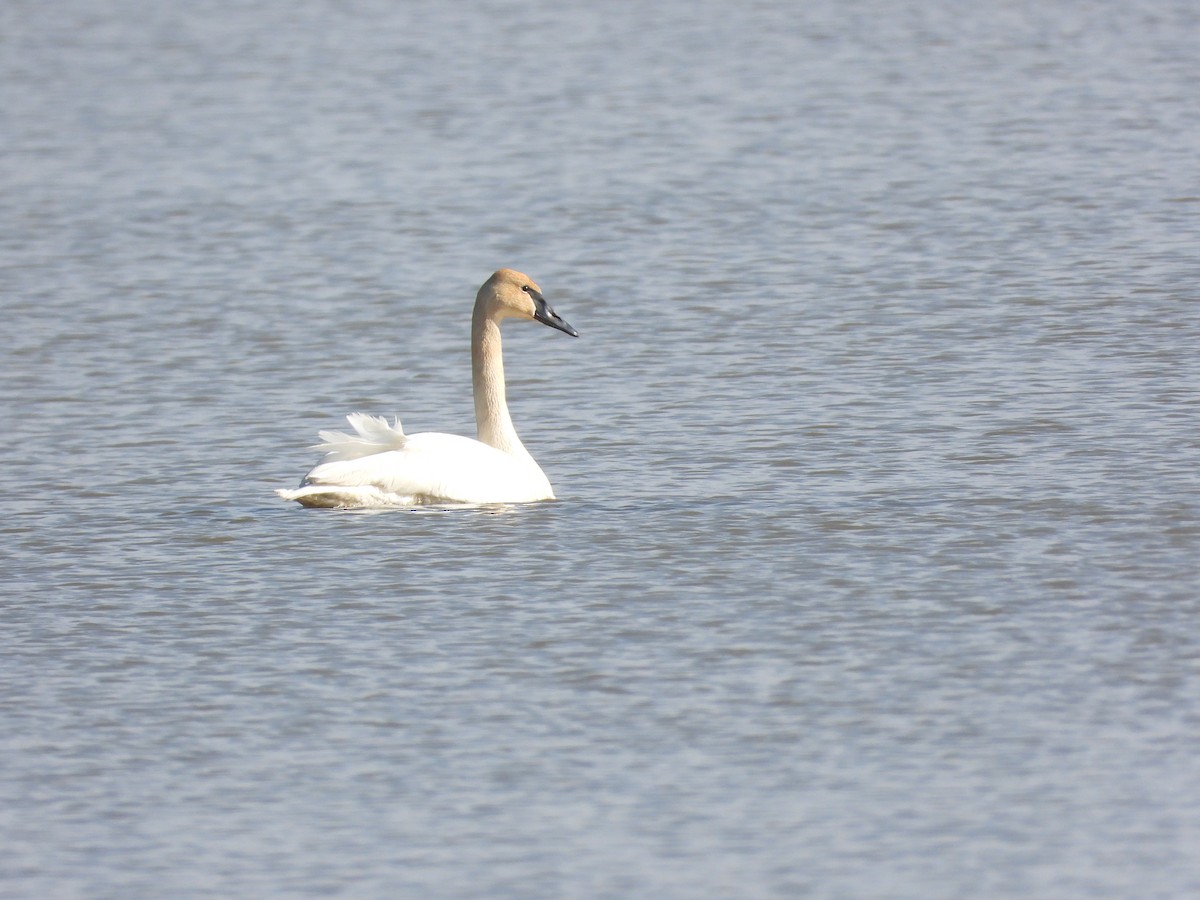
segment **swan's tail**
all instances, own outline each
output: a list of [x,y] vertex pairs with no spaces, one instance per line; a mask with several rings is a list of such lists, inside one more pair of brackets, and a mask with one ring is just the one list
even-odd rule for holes
[[402,449],[407,440],[398,418],[393,426],[389,426],[385,418],[369,416],[361,413],[353,413],[345,417],[356,433],[352,435],[333,431],[320,431],[319,436],[322,442],[313,448],[327,453],[323,462],[351,460],[389,450]]

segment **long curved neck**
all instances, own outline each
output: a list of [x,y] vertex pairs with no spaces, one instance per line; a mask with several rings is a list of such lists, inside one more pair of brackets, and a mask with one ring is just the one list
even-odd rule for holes
[[475,307],[472,320],[472,358],[473,388],[478,440],[513,455],[529,456],[517,435],[507,408],[499,321],[489,315],[484,303],[479,301]]

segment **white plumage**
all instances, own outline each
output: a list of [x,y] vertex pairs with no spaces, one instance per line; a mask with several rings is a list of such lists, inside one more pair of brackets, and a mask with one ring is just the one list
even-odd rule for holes
[[499,325],[505,317],[537,320],[573,336],[578,334],[546,304],[537,285],[525,275],[510,269],[500,269],[479,289],[472,319],[472,364],[478,440],[458,435],[435,433],[405,435],[398,420],[390,427],[384,418],[355,413],[347,416],[354,434],[322,430],[319,448],[327,455],[307,474],[297,489],[276,491],[282,497],[312,507],[366,507],[456,503],[470,504],[515,503],[555,499],[550,482],[520,441],[513,426],[506,403]]

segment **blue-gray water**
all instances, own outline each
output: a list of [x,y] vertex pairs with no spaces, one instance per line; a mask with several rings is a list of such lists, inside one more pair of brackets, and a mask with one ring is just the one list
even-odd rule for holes
[[[0,488],[0,893],[7,897],[485,897],[1172,898],[1200,895],[1200,19],[1192,0],[964,4],[947,2],[259,3],[60,2],[0,6]],[[307,446],[351,410],[401,416],[407,429],[473,432],[467,341],[473,291],[499,265],[527,270],[581,337],[510,324],[505,344],[514,420],[561,500],[505,510],[346,513],[304,510],[273,497],[316,461]]]

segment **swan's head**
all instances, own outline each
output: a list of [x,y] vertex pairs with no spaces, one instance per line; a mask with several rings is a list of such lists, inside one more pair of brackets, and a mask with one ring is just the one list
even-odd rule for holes
[[526,275],[512,269],[502,268],[494,273],[480,289],[477,302],[482,301],[491,315],[497,318],[512,317],[537,321],[575,337],[579,334],[549,306],[543,297],[538,285]]

